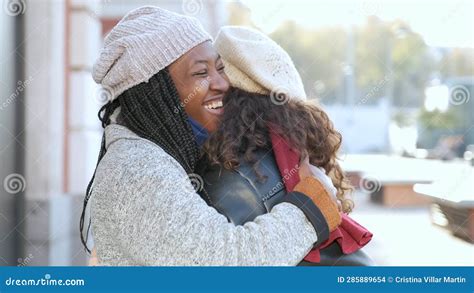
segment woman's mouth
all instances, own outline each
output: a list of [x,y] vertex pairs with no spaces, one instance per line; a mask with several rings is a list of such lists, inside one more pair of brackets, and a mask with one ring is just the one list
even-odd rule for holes
[[218,99],[213,99],[205,102],[203,103],[203,107],[209,112],[215,115],[222,115],[224,111],[222,98],[216,98]]

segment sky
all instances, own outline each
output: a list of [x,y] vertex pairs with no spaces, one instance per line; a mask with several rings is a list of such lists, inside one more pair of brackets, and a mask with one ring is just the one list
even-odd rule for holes
[[369,15],[377,15],[380,19],[388,21],[398,19],[403,20],[411,26],[412,30],[422,35],[428,45],[438,47],[467,47],[474,48],[474,0],[330,0],[295,0],[291,1],[285,0],[241,0],[251,11],[253,20],[260,28],[269,33],[276,29],[281,22],[287,20],[293,20],[306,27],[316,27],[340,25],[348,27],[352,25],[363,25]]

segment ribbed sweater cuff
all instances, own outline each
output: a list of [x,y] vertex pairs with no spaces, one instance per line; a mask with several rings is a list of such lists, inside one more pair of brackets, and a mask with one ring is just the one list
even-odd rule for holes
[[296,206],[301,209],[313,226],[316,232],[317,236],[317,241],[314,245],[314,249],[321,244],[329,238],[329,233],[330,233],[328,224],[322,212],[314,203],[309,197],[302,193],[293,191],[284,196],[282,202],[287,202],[292,204]]
[[312,177],[306,177],[298,183],[295,187],[293,191],[301,192],[311,198],[314,203],[320,210],[323,214],[328,224],[330,232],[336,229],[340,225],[341,221],[341,216],[336,203],[334,201],[320,182],[316,178]]

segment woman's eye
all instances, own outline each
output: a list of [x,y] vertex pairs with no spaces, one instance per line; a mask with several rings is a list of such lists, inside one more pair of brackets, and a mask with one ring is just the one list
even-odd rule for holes
[[195,76],[202,76],[207,74],[207,70],[202,70],[204,71],[200,71],[193,74]]
[[225,66],[222,66],[218,68],[218,71],[222,72],[223,70],[224,72]]

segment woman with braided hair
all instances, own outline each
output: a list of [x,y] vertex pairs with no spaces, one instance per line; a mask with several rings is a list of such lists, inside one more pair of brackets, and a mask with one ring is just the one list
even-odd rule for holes
[[[301,164],[298,171],[302,180],[280,201],[272,203],[272,211],[243,225],[235,225],[202,199],[207,193],[202,187],[195,191],[192,183],[197,177],[194,170],[200,157],[200,146],[207,131],[215,132],[221,114],[223,98],[229,88],[229,82],[219,56],[210,42],[210,38],[195,18],[179,15],[153,6],[147,6],[131,11],[107,35],[100,55],[93,68],[93,79],[110,93],[109,101],[98,113],[105,129],[97,166],[87,190],[80,225],[82,241],[88,251],[87,237],[90,226],[99,262],[104,265],[296,265],[315,246],[327,238],[327,234],[338,226],[341,220],[336,204],[327,193],[318,193],[323,189],[321,181],[313,177],[309,164]],[[85,215],[90,207],[90,221]]]

